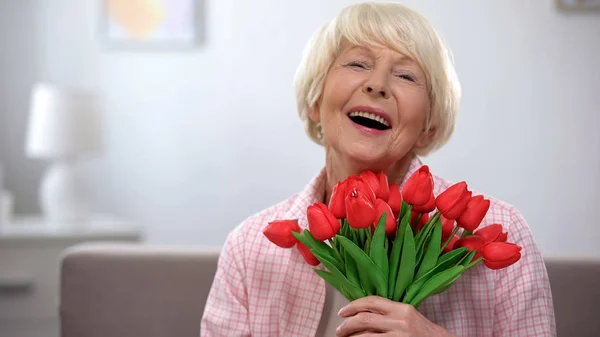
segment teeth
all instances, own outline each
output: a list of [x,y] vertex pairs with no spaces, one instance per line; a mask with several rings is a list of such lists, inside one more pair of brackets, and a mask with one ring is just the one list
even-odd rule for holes
[[358,116],[371,119],[376,121],[388,127],[390,127],[388,123],[385,119],[380,116],[368,112],[358,111],[354,111],[349,114],[350,117],[353,117]]

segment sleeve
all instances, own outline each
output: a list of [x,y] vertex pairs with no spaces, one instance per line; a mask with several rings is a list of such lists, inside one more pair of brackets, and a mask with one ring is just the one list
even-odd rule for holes
[[530,230],[524,218],[517,212],[513,211],[509,229],[509,241],[513,242],[522,247],[522,257],[518,262],[506,268],[496,271],[496,303],[495,307],[493,337],[500,337],[539,336],[537,337],[556,336],[555,316],[549,279],[542,255],[537,246]]
[[245,273],[244,254],[242,235],[240,226],[229,234],[220,254],[217,266],[217,270],[207,300],[201,321],[200,332],[200,337],[220,337],[251,336],[248,318],[248,305]]

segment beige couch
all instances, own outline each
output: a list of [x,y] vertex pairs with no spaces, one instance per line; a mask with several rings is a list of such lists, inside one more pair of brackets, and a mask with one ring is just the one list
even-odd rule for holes
[[[72,247],[65,252],[62,261],[60,307],[62,337],[121,337],[148,337],[169,336],[186,337],[199,336],[200,320],[216,267],[218,249],[207,249],[112,243],[88,243]],[[600,336],[600,260],[576,260],[547,258],[547,267],[553,292],[557,320],[558,336]]]

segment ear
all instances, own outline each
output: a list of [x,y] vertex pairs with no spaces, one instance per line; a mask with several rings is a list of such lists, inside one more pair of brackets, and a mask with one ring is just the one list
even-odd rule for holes
[[311,120],[311,121],[315,123],[319,123],[320,121],[320,108],[319,103],[315,103],[312,108],[311,106],[308,111],[308,116]]
[[415,148],[423,148],[428,146],[432,141],[435,135],[436,131],[435,127],[433,127],[428,130],[423,130],[416,143],[415,144]]

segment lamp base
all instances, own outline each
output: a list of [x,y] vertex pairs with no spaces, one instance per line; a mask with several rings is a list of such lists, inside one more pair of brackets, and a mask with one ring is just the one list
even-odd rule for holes
[[42,211],[49,222],[54,225],[68,223],[78,223],[86,221],[88,216],[88,209],[87,194],[84,187],[79,178],[75,168],[75,159],[62,159],[54,162],[46,172],[43,178],[40,188],[40,200]]

